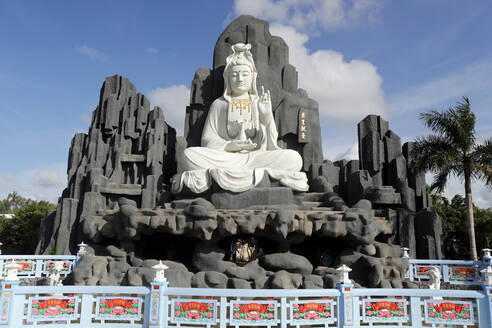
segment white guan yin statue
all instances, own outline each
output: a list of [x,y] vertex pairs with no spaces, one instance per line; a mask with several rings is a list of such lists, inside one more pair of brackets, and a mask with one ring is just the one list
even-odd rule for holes
[[270,92],[262,87],[262,95],[258,94],[256,84],[257,71],[250,51],[251,45],[239,43],[232,46],[232,54],[227,57],[225,70],[223,75],[225,88],[223,96],[217,99],[212,103],[202,132],[201,147],[191,147],[184,150],[184,172],[173,177],[172,182],[172,192],[179,193],[185,186],[194,193],[201,193],[209,189],[214,180],[222,189],[234,192],[241,192],[251,189],[261,181],[265,174],[296,191],[307,191],[309,187],[305,173],[300,171],[302,167],[302,157],[295,151],[278,147],[277,142],[278,134],[273,115],[270,97]]

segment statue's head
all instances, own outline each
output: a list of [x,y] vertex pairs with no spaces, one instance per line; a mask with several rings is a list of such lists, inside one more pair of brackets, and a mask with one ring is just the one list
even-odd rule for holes
[[251,52],[250,53],[251,45],[249,44],[237,43],[232,46],[232,54],[226,58],[226,65],[223,76],[224,78],[224,96],[226,99],[234,95],[242,94],[246,92],[250,94],[257,95],[256,81],[257,73]]

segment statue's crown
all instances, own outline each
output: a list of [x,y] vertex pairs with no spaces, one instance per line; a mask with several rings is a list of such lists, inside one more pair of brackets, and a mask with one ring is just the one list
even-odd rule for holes
[[251,49],[251,45],[249,44],[239,43],[237,43],[231,46],[233,53],[243,53],[250,50]]

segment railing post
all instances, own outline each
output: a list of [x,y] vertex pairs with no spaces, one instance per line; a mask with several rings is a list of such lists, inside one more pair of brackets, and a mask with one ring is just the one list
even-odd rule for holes
[[22,327],[22,317],[24,313],[24,295],[15,295],[15,289],[19,284],[19,278],[16,274],[21,267],[22,266],[14,262],[6,264],[7,276],[4,282],[3,280],[0,301],[0,325],[6,325],[10,327]]
[[479,314],[479,327],[492,327],[492,268],[489,266],[483,270],[481,270],[482,278],[483,283],[482,284],[486,297],[478,300]]
[[410,311],[411,319],[410,317],[411,323],[411,327],[416,328],[420,328],[422,325],[422,314],[421,301],[420,297],[416,296],[411,296],[410,299]]
[[286,297],[281,297],[280,308],[280,327],[283,328],[287,327],[287,306]]
[[76,258],[73,264],[72,269],[73,270],[78,264],[84,255],[85,255],[86,251],[87,244],[86,244],[83,242],[82,242],[76,246],[80,247],[79,248],[76,255]]
[[482,249],[483,254],[482,261],[482,267],[485,268],[492,265],[492,249],[484,248],[486,249]]
[[93,295],[91,294],[82,294],[81,303],[81,307],[80,314],[81,312],[80,323],[81,327],[90,327],[91,323],[92,323],[93,309]]
[[40,259],[36,259],[38,260],[35,260],[35,270],[34,277],[42,277],[43,269],[43,264],[44,260]]
[[152,267],[156,270],[156,275],[151,284],[150,299],[150,303],[145,306],[149,308],[148,313],[148,319],[149,327],[154,328],[160,328],[168,326],[168,296],[163,294],[168,285],[167,279],[165,277],[165,271],[168,267],[162,263],[162,261],[158,262],[160,263]]
[[227,299],[225,296],[221,296],[220,299],[220,318],[219,327],[222,328],[226,328],[227,326],[228,321],[227,318]]
[[3,276],[4,278],[6,272],[5,263],[4,259],[0,259],[0,278],[3,279]]
[[446,282],[450,282],[449,269],[449,268],[448,264],[444,264],[442,265],[443,281]]
[[408,263],[408,269],[406,273],[404,278],[406,278],[412,281],[414,280],[413,273],[413,265],[410,261],[410,259],[409,248],[403,247],[402,246],[403,256],[402,254],[402,259],[406,260]]
[[353,285],[351,281],[348,277],[349,272],[352,271],[350,268],[345,265],[340,266],[342,267],[337,268],[340,276],[339,283],[337,283],[337,287],[341,294],[338,298],[337,305],[337,313],[338,327],[341,328],[350,327],[354,327],[353,313],[357,306],[358,311],[358,304],[353,304],[352,291]]

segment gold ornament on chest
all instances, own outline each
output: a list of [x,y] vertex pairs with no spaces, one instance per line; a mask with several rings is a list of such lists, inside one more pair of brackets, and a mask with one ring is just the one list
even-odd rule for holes
[[251,111],[251,103],[250,99],[246,98],[248,99],[232,99],[232,108],[231,112],[238,111],[239,111],[239,115],[242,115],[243,111],[247,111],[249,114]]

